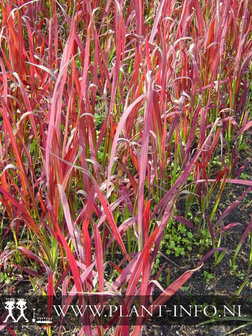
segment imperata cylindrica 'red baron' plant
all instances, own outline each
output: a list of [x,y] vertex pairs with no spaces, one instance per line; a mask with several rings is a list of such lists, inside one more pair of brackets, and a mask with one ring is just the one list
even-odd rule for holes
[[[244,140],[252,125],[248,97],[251,93],[252,5],[249,0],[228,0],[212,2],[207,0],[111,1],[94,0],[88,1],[45,1],[1,0],[0,61],[0,168],[0,198],[3,225],[1,231],[3,243],[12,232],[13,242],[1,245],[0,268],[4,273],[11,264],[15,273],[30,279],[32,285],[37,288],[43,273],[44,283],[39,290],[48,295],[48,312],[52,310],[52,295],[59,292],[71,298],[77,293],[120,293],[127,310],[133,305],[132,296],[141,295],[142,304],[147,305],[155,287],[162,288],[154,267],[166,231],[170,226],[183,224],[196,235],[204,228],[210,233],[211,246],[199,260],[164,289],[154,303],[163,305],[196,271],[200,271],[205,260],[213,254],[217,265],[226,253],[218,243],[220,235],[237,225],[244,225],[244,230],[234,255],[234,263],[242,244],[251,232],[251,223],[223,223],[224,218],[251,192],[252,182],[239,177],[249,162],[238,165],[240,151],[244,145]],[[121,325],[119,319],[105,325],[92,325],[96,320],[91,318],[80,328],[79,335],[102,334],[116,322],[115,335],[139,335],[147,316],[138,321],[137,326]],[[230,184],[244,185],[247,189],[223,212],[218,208],[224,190]],[[185,198],[184,209],[178,206],[181,197]],[[8,326],[2,326],[7,328],[14,335],[14,331]],[[215,160],[220,163],[216,170]]]

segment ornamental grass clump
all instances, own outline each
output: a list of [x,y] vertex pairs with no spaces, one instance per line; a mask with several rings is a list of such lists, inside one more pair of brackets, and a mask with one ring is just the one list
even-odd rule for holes
[[[0,194],[1,210],[3,215],[2,246],[0,253],[0,269],[5,273],[12,264],[13,273],[31,281],[32,285],[48,295],[48,313],[52,312],[52,295],[59,292],[70,299],[77,294],[82,301],[81,293],[120,294],[127,311],[134,303],[132,296],[140,295],[142,304],[147,306],[155,288],[163,289],[153,304],[163,305],[196,271],[200,271],[205,260],[214,254],[215,262],[220,262],[225,252],[218,244],[219,235],[240,223],[229,223],[224,226],[222,221],[252,189],[252,181],[241,179],[240,175],[249,162],[239,166],[239,153],[244,147],[244,138],[252,125],[248,97],[251,92],[252,4],[249,0],[230,1],[167,0],[153,1],[43,1],[1,0],[0,66],[0,167],[1,173]],[[211,245],[199,259],[164,289],[155,271],[155,264],[167,228],[182,224],[197,236],[203,229],[210,233]],[[141,328],[148,318],[147,314],[134,326],[120,323],[120,316],[102,326],[90,315],[80,328],[79,335],[102,334],[115,323],[115,335],[140,335]],[[219,203],[224,190],[229,184],[241,184],[247,187],[240,197],[223,212],[219,211]],[[234,257],[239,253],[239,248],[251,231],[251,221],[244,224],[244,231]],[[185,197],[185,208],[177,207],[180,197]],[[8,244],[4,244],[8,237],[14,237]]]

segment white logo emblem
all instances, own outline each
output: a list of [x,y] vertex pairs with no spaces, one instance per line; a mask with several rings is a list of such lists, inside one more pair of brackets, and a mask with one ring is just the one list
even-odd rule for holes
[[[27,308],[26,303],[28,302],[24,299],[17,299],[17,302],[15,306],[15,298],[14,300],[13,298],[6,301],[5,302],[5,308],[8,312],[8,314],[3,322],[4,323],[5,323],[10,319],[12,319],[13,322],[17,322],[22,318],[26,321],[24,322],[29,322],[29,321],[26,317],[24,312]],[[19,311],[20,313],[16,320],[13,314],[13,311],[16,307]]]

